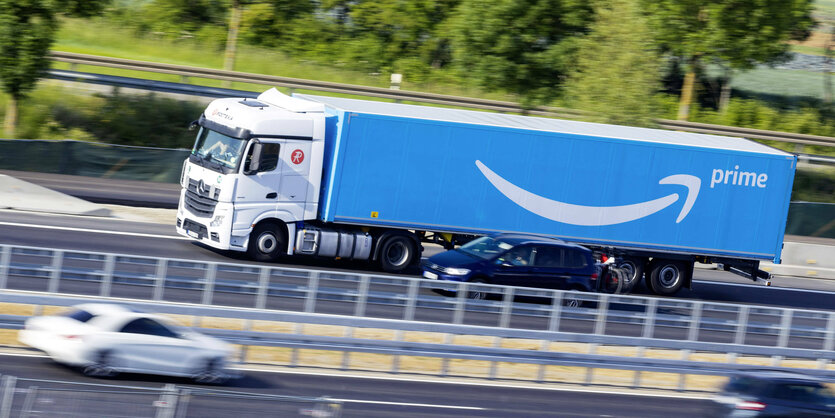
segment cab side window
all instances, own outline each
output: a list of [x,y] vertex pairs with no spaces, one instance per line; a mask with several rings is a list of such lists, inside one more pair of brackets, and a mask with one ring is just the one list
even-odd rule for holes
[[[259,172],[266,172],[275,170],[278,164],[280,148],[280,144],[272,143],[263,143],[260,161]],[[250,148],[244,167],[244,171],[250,171],[250,164],[252,157],[252,148]]]

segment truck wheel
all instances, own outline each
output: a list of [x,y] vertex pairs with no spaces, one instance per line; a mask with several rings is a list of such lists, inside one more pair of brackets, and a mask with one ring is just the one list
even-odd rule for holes
[[255,227],[250,235],[247,251],[250,257],[258,261],[273,261],[277,259],[279,255],[283,254],[287,244],[286,232],[275,224],[265,223]]
[[380,263],[383,270],[390,273],[398,273],[404,270],[412,263],[417,251],[414,244],[410,238],[400,235],[395,235],[388,238],[383,244],[380,253]]
[[621,293],[626,294],[630,293],[643,276],[644,274],[644,269],[645,261],[643,260],[633,258],[625,257],[616,262],[616,267],[624,272],[624,280]]
[[679,261],[665,260],[654,260],[652,264],[650,279],[648,283],[651,291],[660,295],[672,295],[680,290],[684,282],[685,268],[683,263]]

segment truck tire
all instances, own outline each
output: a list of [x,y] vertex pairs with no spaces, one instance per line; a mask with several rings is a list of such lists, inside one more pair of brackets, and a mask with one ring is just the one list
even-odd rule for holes
[[392,235],[383,242],[379,256],[379,261],[382,269],[387,272],[392,273],[397,273],[401,272],[407,268],[413,263],[414,259],[417,255],[417,249],[412,239],[403,235]]
[[638,282],[643,278],[646,260],[628,257],[625,257],[620,259],[615,263],[616,267],[624,272],[624,280],[621,293],[626,294],[630,293]]
[[253,230],[250,235],[247,251],[251,258],[258,261],[274,261],[282,254],[284,254],[287,244],[286,231],[275,224],[271,223],[263,223],[256,226]]
[[657,259],[652,261],[650,280],[647,281],[648,286],[653,293],[666,296],[674,294],[680,290],[685,281],[686,268],[683,262],[671,260]]

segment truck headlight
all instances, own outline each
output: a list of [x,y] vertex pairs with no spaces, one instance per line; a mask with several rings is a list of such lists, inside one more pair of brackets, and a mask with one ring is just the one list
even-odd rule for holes
[[212,221],[210,224],[211,227],[217,227],[221,225],[225,217],[224,215],[217,215]]
[[460,275],[466,275],[470,273],[470,269],[446,267],[442,269],[444,273],[451,275],[459,276]]

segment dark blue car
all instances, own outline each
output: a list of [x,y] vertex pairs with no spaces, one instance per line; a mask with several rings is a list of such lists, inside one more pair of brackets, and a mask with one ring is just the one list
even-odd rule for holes
[[590,291],[596,289],[597,280],[604,268],[596,262],[591,250],[584,247],[557,239],[533,235],[519,234],[497,234],[499,235],[481,237],[453,250],[434,255],[422,264],[424,278],[431,279],[553,289]]

